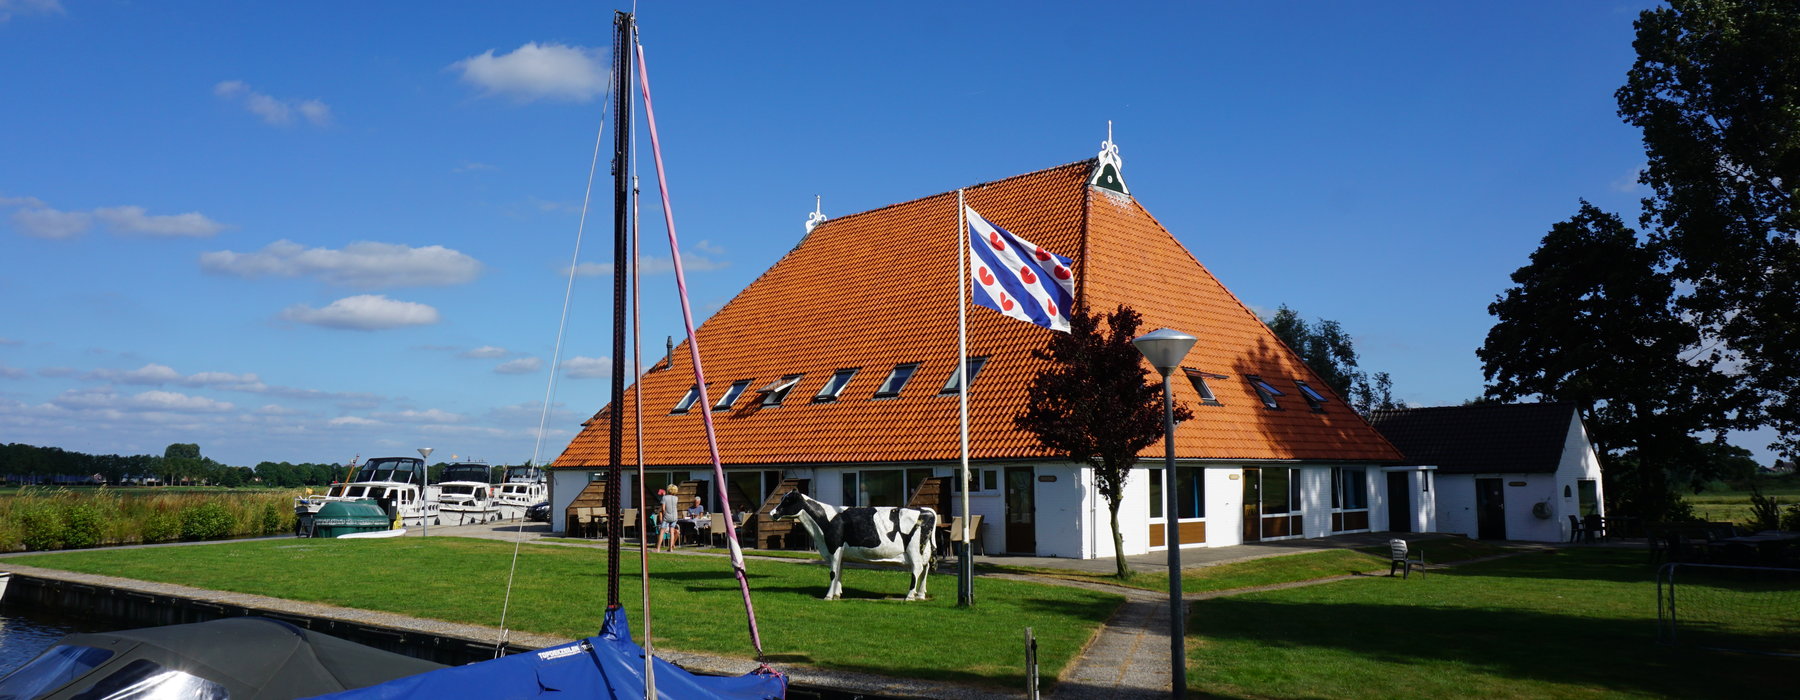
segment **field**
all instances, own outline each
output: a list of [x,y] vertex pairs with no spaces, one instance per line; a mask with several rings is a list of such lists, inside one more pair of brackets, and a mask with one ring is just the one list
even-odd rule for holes
[[151,488],[97,488],[25,487],[0,490],[0,551],[75,549],[108,545],[219,539],[275,534],[292,531],[294,524],[292,500],[297,492],[289,490],[159,487]]
[[[1750,518],[1752,493],[1747,484],[1742,484],[1739,489],[1719,482],[1716,488],[1710,488],[1702,493],[1685,495],[1684,500],[1693,506],[1695,515],[1706,521],[1748,524]],[[1759,482],[1763,495],[1775,497],[1785,512],[1790,505],[1800,504],[1800,477],[1790,475],[1778,478],[1762,478]]]
[[[933,576],[934,597],[922,602],[903,601],[908,576],[897,570],[845,569],[843,601],[822,602],[828,572],[818,566],[751,560],[747,565],[765,648],[772,664],[799,664],[895,676],[1016,687],[1023,683],[1021,629],[1033,626],[1044,674],[1052,677],[1061,671],[1123,600],[1121,596],[1066,587],[990,579],[979,580],[975,608],[956,608],[955,577]],[[497,627],[513,545],[505,542],[456,538],[406,538],[382,540],[264,540],[197,547],[71,552],[15,557],[16,563],[241,592]],[[724,558],[663,554],[651,558],[655,642],[667,648],[750,658],[741,594]],[[605,551],[598,549],[524,545],[506,627],[570,638],[595,634],[606,602]],[[624,557],[621,595],[641,640],[640,593],[636,556]]]

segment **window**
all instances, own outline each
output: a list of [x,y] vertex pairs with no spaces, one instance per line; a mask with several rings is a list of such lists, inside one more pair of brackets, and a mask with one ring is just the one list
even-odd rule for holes
[[1579,488],[1579,511],[1583,516],[1599,514],[1598,482],[1590,479],[1577,480]]
[[1296,380],[1295,383],[1299,389],[1303,397],[1314,412],[1324,412],[1324,405],[1329,400],[1305,382]]
[[916,363],[896,365],[872,398],[893,398],[899,396],[904,387],[920,366]]
[[904,506],[909,496],[905,483],[908,470],[891,469],[887,470],[867,470],[859,472],[846,472],[843,476],[843,506],[848,507],[877,506]]
[[803,374],[795,374],[786,376],[759,390],[764,396],[761,402],[761,406],[779,406],[785,398],[804,376]]
[[976,378],[988,358],[984,357],[971,357],[967,359],[966,370],[960,373],[953,371],[947,382],[940,391],[940,395],[956,395],[961,393],[962,383],[962,375],[966,373],[971,383]]
[[1286,395],[1285,393],[1275,388],[1256,375],[1245,375],[1245,379],[1250,382],[1265,407],[1272,409],[1280,409],[1274,397]]
[[826,402],[835,401],[860,368],[838,369],[814,398],[814,402]]
[[1332,482],[1332,508],[1343,510],[1364,510],[1368,508],[1367,498],[1366,471],[1361,468],[1334,467],[1331,472]]
[[[1176,488],[1177,512],[1179,519],[1196,519],[1205,517],[1204,469],[1198,467],[1177,467],[1175,484]],[[1150,517],[1154,519],[1163,517],[1166,500],[1164,492],[1164,469],[1150,469]]]
[[698,399],[700,394],[699,386],[697,385],[691,387],[671,411],[672,414],[679,414],[688,412]]
[[745,379],[734,382],[713,406],[713,411],[725,411],[730,409],[732,405],[747,387],[751,380]]
[[1206,382],[1206,378],[1225,379],[1224,375],[1211,374],[1188,368],[1183,368],[1184,372],[1199,396],[1203,404],[1212,405],[1221,405]]

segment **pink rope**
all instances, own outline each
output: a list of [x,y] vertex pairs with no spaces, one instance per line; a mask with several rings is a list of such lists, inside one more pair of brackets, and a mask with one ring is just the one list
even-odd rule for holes
[[673,265],[698,393],[698,402],[705,429],[719,499],[727,511],[725,518],[731,562],[742,593],[751,639],[760,659],[763,652],[745,568],[737,537],[736,527],[729,511],[729,499],[713,420],[710,409],[711,403],[701,362],[701,355],[688,296],[659,139],[653,110],[644,51],[640,42],[636,47],[646,120],[649,126],[663,212],[670,242]]

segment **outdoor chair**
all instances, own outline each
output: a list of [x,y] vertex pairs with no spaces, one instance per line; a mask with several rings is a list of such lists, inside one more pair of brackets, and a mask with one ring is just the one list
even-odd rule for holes
[[634,508],[622,509],[623,517],[623,521],[621,525],[621,537],[629,537],[638,531],[638,526],[639,510]]
[[[982,542],[981,532],[983,515],[974,515],[969,522],[969,530],[976,552],[985,556],[985,548]],[[957,550],[957,546],[963,542],[963,526],[961,517],[953,517],[949,534],[949,540],[953,554]]]
[[1583,532],[1581,519],[1577,515],[1571,514],[1566,517],[1569,519],[1570,531],[1568,542],[1573,543],[1581,541]]
[[1400,539],[1390,539],[1391,558],[1390,575],[1391,577],[1396,569],[1401,570],[1403,579],[1409,577],[1411,568],[1418,567],[1421,571],[1421,575],[1425,576],[1426,563],[1422,549],[1409,553],[1409,547],[1407,541]]
[[729,537],[726,515],[722,513],[709,513],[710,522],[709,533],[709,546],[726,547],[725,539]]
[[1597,540],[1604,541],[1606,537],[1606,531],[1604,517],[1598,514],[1588,514],[1583,520],[1584,541],[1591,543]]

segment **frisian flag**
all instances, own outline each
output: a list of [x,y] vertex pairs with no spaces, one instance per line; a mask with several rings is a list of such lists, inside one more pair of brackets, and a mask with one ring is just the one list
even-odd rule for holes
[[1048,251],[986,220],[971,207],[965,207],[971,253],[972,301],[1010,317],[1062,332],[1070,332],[1070,315],[1074,301],[1074,278],[1071,259]]

